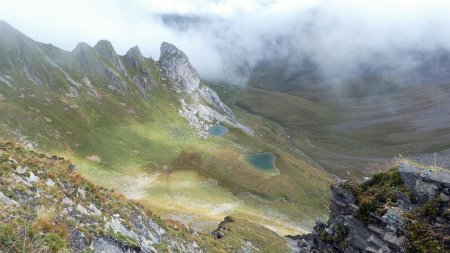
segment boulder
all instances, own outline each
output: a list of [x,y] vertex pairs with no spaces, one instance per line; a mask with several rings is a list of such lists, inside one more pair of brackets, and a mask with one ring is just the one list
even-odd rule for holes
[[0,203],[2,203],[6,205],[12,205],[17,207],[21,205],[16,201],[6,196],[0,191]]
[[110,240],[106,238],[102,237],[101,237],[94,240],[92,246],[93,244],[93,252],[96,253],[124,253],[127,251],[122,250],[120,247]]
[[417,200],[420,204],[424,204],[429,200],[435,197],[439,190],[443,188],[450,188],[450,173],[436,169],[432,169],[420,168],[412,166],[408,164],[403,163],[399,165],[399,171],[401,175],[401,178],[404,183],[412,192],[416,196]]
[[230,216],[226,216],[223,221],[220,222],[217,228],[218,229],[213,230],[211,233],[215,239],[220,239],[224,237],[225,236],[225,232],[226,230],[227,232],[229,223],[235,222],[234,221],[234,219]]
[[220,239],[224,237],[225,236],[223,232],[218,229],[214,230],[211,232],[211,233],[215,239]]

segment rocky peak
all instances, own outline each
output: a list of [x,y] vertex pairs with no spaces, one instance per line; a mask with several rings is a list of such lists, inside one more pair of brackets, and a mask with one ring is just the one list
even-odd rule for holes
[[75,52],[80,52],[92,49],[92,47],[88,44],[85,42],[78,42],[74,50],[72,51]]
[[128,60],[130,60],[134,66],[134,67],[138,69],[141,64],[143,63],[144,59],[144,58],[138,46],[136,46],[131,48],[130,48],[125,55]]
[[[128,74],[119,56],[115,51],[110,41],[104,40],[100,40],[94,47],[101,55],[105,57],[112,63],[116,70],[118,70],[125,78],[129,78]],[[110,87],[114,87],[114,89],[118,89],[122,88],[126,85],[125,84],[123,80],[119,80],[122,78],[118,76],[117,76],[114,70],[107,68],[106,69],[107,74],[110,82]]]
[[166,75],[175,81],[184,89],[191,93],[199,87],[200,81],[199,76],[197,72],[190,63],[188,58],[185,53],[180,50],[173,45],[167,42],[163,42],[160,48],[161,52],[159,60],[159,63]]
[[34,41],[13,27],[9,24],[5,22],[0,20],[0,46],[4,51],[5,49],[9,50],[13,48],[17,49],[23,46],[30,48]]
[[222,102],[217,94],[210,88],[206,85],[200,85],[200,80],[197,72],[190,63],[186,55],[180,50],[170,43],[163,42],[161,46],[161,53],[159,61],[160,66],[167,76],[173,80],[179,87],[186,91],[189,96],[181,99],[182,109],[179,111],[180,115],[187,119],[190,125],[194,127],[199,135],[203,137],[208,136],[208,129],[214,124],[218,122],[240,129],[252,135],[253,131],[237,122],[232,111]]
[[8,37],[4,35],[6,35],[6,34],[10,35],[11,34],[16,34],[21,33],[12,27],[12,26],[5,22],[1,20],[0,21],[0,31],[2,34],[2,40],[3,40]]
[[126,56],[130,58],[136,58],[134,57],[143,58],[143,56],[141,52],[139,47],[137,46],[135,46],[131,48],[127,51]]
[[85,59],[94,53],[95,51],[90,45],[84,42],[79,42],[76,46],[74,50],[72,52],[77,58],[81,59]]
[[107,40],[101,40],[97,42],[97,43],[94,47],[98,52],[107,55],[116,55],[116,53],[111,43]]

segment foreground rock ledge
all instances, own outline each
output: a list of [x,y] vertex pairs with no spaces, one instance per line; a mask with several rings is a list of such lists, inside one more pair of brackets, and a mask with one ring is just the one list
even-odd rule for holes
[[332,193],[330,208],[330,217],[327,223],[318,222],[310,234],[287,237],[296,241],[296,246],[295,252],[435,252],[450,252],[450,170],[434,168],[423,168],[403,163],[387,172],[375,174],[372,179],[368,180],[361,184],[356,184],[347,182],[331,187]]

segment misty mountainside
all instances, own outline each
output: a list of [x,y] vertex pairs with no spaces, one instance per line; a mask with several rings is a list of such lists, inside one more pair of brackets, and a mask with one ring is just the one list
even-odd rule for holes
[[[282,235],[300,233],[312,227],[316,218],[326,217],[326,202],[332,177],[293,145],[280,125],[234,106],[230,108],[221,101],[235,93],[219,90],[219,95],[202,81],[184,53],[170,43],[162,43],[159,61],[143,56],[136,46],[123,55],[118,55],[109,41],[102,40],[92,47],[85,43],[79,43],[73,51],[68,52],[51,45],[38,43],[2,21],[0,26],[0,133],[2,138],[20,143],[29,149],[66,157],[78,165],[78,172],[97,185],[111,188],[131,199],[140,201],[144,206],[165,220],[180,222],[199,232],[212,231],[225,216],[257,223]],[[268,170],[261,169],[248,160],[247,155],[269,154],[273,159]],[[223,136],[211,136],[209,128],[219,125],[227,130]]]
[[321,1],[255,0],[118,1],[94,2],[86,0],[67,2],[41,0],[34,3],[15,0],[2,4],[0,19],[0,252],[111,252],[115,253],[162,252],[273,253],[296,252],[449,252],[450,238],[450,2],[436,1]]
[[[262,27],[252,25],[256,23],[244,18],[238,22],[219,17],[202,15],[165,15],[160,18],[167,28],[185,34],[206,34],[206,38],[215,38],[211,41],[221,58],[218,65],[222,77],[204,71],[205,79],[237,86],[219,85],[222,89],[236,92],[235,96],[226,101],[228,105],[235,105],[251,113],[260,115],[281,125],[290,139],[292,144],[325,169],[340,177],[346,177],[350,174],[362,176],[399,154],[425,164],[434,164],[434,152],[439,166],[449,167],[449,148],[450,106],[448,101],[450,77],[450,53],[445,40],[438,44],[442,34],[430,36],[419,29],[413,28],[418,37],[409,37],[411,30],[401,30],[391,33],[399,27],[389,24],[390,29],[384,30],[373,24],[365,23],[365,18],[358,19],[348,13],[334,12],[332,7],[326,5],[313,7],[299,15]],[[245,31],[243,35],[235,31]]]
[[434,152],[440,166],[449,167],[448,161],[450,133],[450,103],[448,99],[450,92],[450,53],[444,50],[430,51],[391,51],[392,56],[380,53],[364,59],[348,68],[344,59],[341,66],[330,58],[330,66],[325,66],[306,54],[280,55],[277,59],[270,58],[260,61],[252,71],[248,83],[248,87],[234,100],[237,105],[250,111],[271,119],[284,126],[294,145],[311,157],[324,168],[340,176],[345,176],[349,170],[354,175],[363,174],[362,167],[374,168],[395,156],[402,155],[423,163],[434,164]]

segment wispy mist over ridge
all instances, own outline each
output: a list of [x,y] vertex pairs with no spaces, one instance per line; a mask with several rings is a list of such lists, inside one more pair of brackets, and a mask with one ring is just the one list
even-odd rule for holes
[[231,83],[244,84],[248,75],[260,59],[280,59],[286,56],[308,57],[318,64],[325,75],[335,75],[337,71],[342,75],[353,72],[355,67],[373,60],[382,60],[400,68],[405,68],[415,64],[414,59],[404,53],[410,51],[431,52],[437,50],[448,50],[450,46],[450,5],[448,1],[431,0],[357,1],[351,0],[335,1],[319,0],[301,1],[275,0],[254,0],[244,1],[228,0],[168,1],[148,0],[126,1],[122,0],[70,1],[40,0],[31,2],[22,0],[14,1],[1,0],[0,18],[8,22],[36,40],[54,44],[67,50],[72,50],[79,41],[84,41],[92,45],[101,39],[109,39],[120,53],[125,53],[131,46],[138,45],[146,55],[158,58],[160,41],[169,41],[185,51],[203,78],[213,80],[224,80]]

